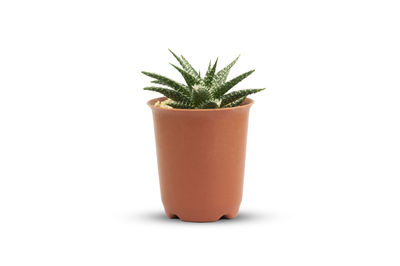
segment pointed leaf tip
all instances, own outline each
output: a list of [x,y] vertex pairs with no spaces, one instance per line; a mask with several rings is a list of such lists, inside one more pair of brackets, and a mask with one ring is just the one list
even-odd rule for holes
[[265,89],[246,89],[244,90],[240,90],[232,92],[222,96],[221,106],[225,106],[231,104],[236,105],[238,100],[243,98],[243,99],[248,95],[256,93],[261,91]]
[[213,92],[214,97],[218,98],[222,96],[227,92],[233,87],[241,81],[247,77],[255,71],[253,70],[252,70],[238,76],[219,86],[214,89]]

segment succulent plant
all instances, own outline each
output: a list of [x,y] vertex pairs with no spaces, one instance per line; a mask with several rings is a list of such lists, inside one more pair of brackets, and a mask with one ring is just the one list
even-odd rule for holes
[[157,86],[145,87],[144,90],[159,92],[169,99],[163,104],[178,109],[203,109],[222,108],[239,106],[248,95],[264,90],[265,89],[249,89],[239,90],[228,93],[230,89],[254,72],[254,70],[249,71],[238,76],[226,82],[230,70],[239,58],[239,56],[232,62],[224,68],[217,72],[216,70],[218,61],[218,57],[212,65],[210,60],[210,62],[206,73],[204,77],[192,67],[190,63],[186,60],[184,56],[179,57],[173,51],[169,50],[179,63],[181,67],[171,64],[183,77],[186,84],[180,83],[159,74],[143,71],[142,73],[154,79],[151,83],[163,86]]

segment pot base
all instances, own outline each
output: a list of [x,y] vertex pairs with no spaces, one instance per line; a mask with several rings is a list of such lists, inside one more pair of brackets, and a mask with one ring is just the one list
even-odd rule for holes
[[211,216],[211,215],[207,217],[203,215],[198,217],[194,216],[181,215],[178,213],[170,212],[166,211],[166,214],[168,218],[173,219],[177,218],[181,220],[181,221],[190,222],[215,222],[221,219],[231,219],[235,218],[238,214],[238,211],[232,212],[224,212],[221,214]]

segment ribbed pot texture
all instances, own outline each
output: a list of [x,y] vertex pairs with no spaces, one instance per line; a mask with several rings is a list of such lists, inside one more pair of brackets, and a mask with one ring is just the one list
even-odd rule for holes
[[154,106],[155,102],[166,98],[157,98],[148,102],[153,114],[161,195],[166,214],[170,218],[177,217],[183,221],[200,222],[218,221],[221,217],[232,218],[237,216],[242,196],[249,109],[254,101],[248,98],[241,106],[231,108],[213,109],[164,109]]

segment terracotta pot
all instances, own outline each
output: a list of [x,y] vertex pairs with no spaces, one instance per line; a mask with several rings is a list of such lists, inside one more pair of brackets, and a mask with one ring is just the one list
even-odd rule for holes
[[158,98],[147,102],[153,113],[159,176],[162,200],[167,216],[171,218],[177,217],[184,221],[201,222],[218,221],[221,217],[232,218],[237,216],[242,197],[242,195],[249,110],[254,101],[248,98],[241,106],[231,108],[215,109],[164,109],[154,106],[155,102],[166,98]]

